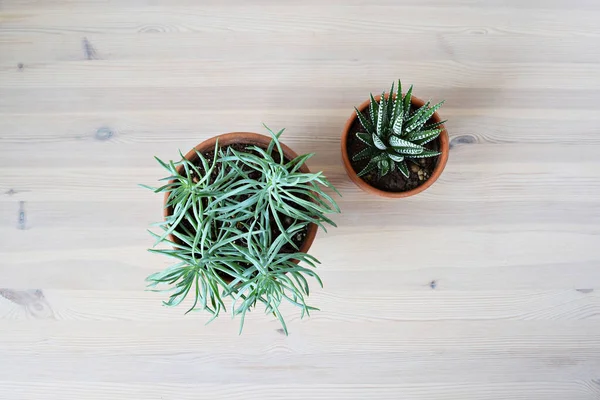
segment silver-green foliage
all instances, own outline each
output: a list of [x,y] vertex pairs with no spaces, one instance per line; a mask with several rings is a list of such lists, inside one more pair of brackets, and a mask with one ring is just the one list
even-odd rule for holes
[[[158,188],[150,188],[156,193],[169,192],[167,204],[173,211],[165,221],[154,224],[162,230],[160,234],[152,232],[157,244],[167,244],[167,248],[149,250],[174,258],[177,262],[163,271],[150,275],[147,279],[151,288],[163,283],[169,286],[170,298],[163,304],[176,307],[188,296],[194,300],[187,312],[204,309],[212,315],[211,321],[226,309],[224,299],[229,297],[233,300],[232,315],[241,317],[240,333],[246,313],[260,303],[264,305],[266,313],[276,315],[287,335],[287,327],[278,307],[285,300],[301,308],[302,316],[317,309],[306,304],[305,299],[309,294],[308,278],[314,278],[322,287],[322,282],[313,269],[319,261],[308,254],[300,252],[293,239],[312,222],[324,228],[324,224],[335,225],[325,214],[341,212],[334,199],[323,191],[324,186],[338,193],[321,173],[304,173],[299,169],[313,154],[303,155],[286,162],[279,140],[283,130],[275,134],[270,130],[272,140],[266,150],[256,146],[247,146],[248,152],[239,152],[230,147],[223,149],[216,145],[213,161],[196,152],[197,162],[191,162],[183,157],[178,163],[157,160],[168,172],[168,176],[162,179],[166,184]],[[280,252],[285,245],[290,245],[296,250],[288,252]],[[178,172],[178,166],[183,166],[183,174]]]
[[353,156],[354,161],[369,159],[368,163],[357,175],[362,176],[377,169],[379,176],[384,176],[397,169],[406,177],[410,176],[406,161],[421,158],[437,156],[441,153],[425,148],[424,145],[437,138],[443,129],[438,128],[446,121],[428,124],[427,122],[441,105],[443,101],[431,107],[429,101],[418,109],[411,111],[412,84],[405,96],[402,95],[401,84],[399,79],[397,96],[394,96],[394,85],[393,83],[387,99],[383,92],[379,103],[370,95],[369,115],[365,116],[362,112],[355,108],[358,119],[366,132],[357,132],[356,137],[368,146]]

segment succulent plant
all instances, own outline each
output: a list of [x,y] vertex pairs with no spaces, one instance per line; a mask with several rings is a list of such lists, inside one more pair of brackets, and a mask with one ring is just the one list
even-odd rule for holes
[[266,149],[248,145],[244,151],[236,151],[232,147],[220,148],[217,141],[212,161],[196,150],[197,161],[191,161],[183,157],[178,163],[157,160],[167,172],[166,184],[158,188],[146,187],[157,193],[169,193],[166,206],[173,210],[165,221],[154,224],[161,229],[160,233],[150,232],[158,244],[166,244],[166,248],[149,250],[175,259],[176,263],[164,270],[150,275],[147,279],[150,287],[166,285],[171,298],[163,304],[176,307],[188,296],[193,301],[188,311],[196,310],[209,312],[215,318],[226,308],[224,298],[232,298],[232,315],[241,317],[240,332],[247,312],[261,304],[265,306],[265,312],[278,318],[286,335],[287,328],[279,307],[284,300],[300,308],[303,316],[316,309],[305,302],[309,292],[307,278],[313,278],[322,286],[321,280],[313,269],[319,263],[317,259],[299,250],[298,242],[292,239],[306,233],[309,223],[336,225],[326,214],[341,212],[333,198],[323,191],[324,186],[337,193],[321,172],[311,173],[301,172],[300,168],[313,154],[302,155],[292,160],[286,160],[279,140],[283,130],[275,133],[270,130],[272,140]]
[[431,107],[429,101],[421,107],[413,111],[411,106],[412,84],[404,97],[401,93],[401,83],[399,79],[397,96],[394,92],[394,85],[393,83],[387,98],[383,92],[378,103],[371,93],[370,98],[369,115],[365,116],[361,111],[355,108],[358,120],[366,132],[357,132],[355,136],[367,146],[352,157],[354,161],[369,159],[368,163],[357,175],[362,176],[376,169],[380,177],[384,176],[397,169],[408,179],[409,171],[406,161],[422,158],[438,156],[440,152],[425,148],[424,145],[437,138],[442,131],[440,127],[445,121],[427,124],[428,121],[441,106],[443,101]]

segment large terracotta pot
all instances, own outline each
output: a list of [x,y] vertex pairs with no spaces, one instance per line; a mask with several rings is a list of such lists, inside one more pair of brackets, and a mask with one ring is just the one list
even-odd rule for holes
[[[347,121],[342,134],[341,143],[342,160],[346,171],[350,179],[358,186],[366,192],[380,196],[390,198],[400,198],[412,196],[425,190],[431,186],[440,176],[447,162],[449,151],[449,137],[444,125],[439,126],[442,131],[437,139],[441,153],[438,157],[437,163],[430,177],[422,184],[410,190],[402,192],[391,192],[382,190],[374,187],[359,177],[350,162],[352,155],[349,155],[347,146],[348,135],[355,133],[350,131],[357,118],[355,111]],[[410,101],[415,108],[422,107],[426,102],[413,96]],[[358,107],[359,112],[364,112],[370,106],[370,100],[367,100]],[[436,111],[430,120],[434,122],[440,122],[442,120]],[[379,101],[382,96],[376,96],[374,100]]]

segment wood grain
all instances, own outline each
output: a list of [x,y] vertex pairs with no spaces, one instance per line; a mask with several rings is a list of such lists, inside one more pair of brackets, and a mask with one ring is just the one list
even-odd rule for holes
[[[423,0],[416,3],[402,0],[207,1],[2,0],[0,8],[0,399],[273,399],[600,400],[600,117],[597,110],[600,100],[600,3],[594,0]],[[160,307],[165,295],[144,290],[144,277],[170,263],[146,251],[152,242],[145,227],[161,218],[161,199],[138,187],[138,183],[153,184],[162,174],[152,156],[170,159],[212,135],[237,130],[261,131],[262,121],[275,128],[286,127],[285,142],[300,153],[316,152],[309,164],[313,170],[323,170],[343,195],[337,229],[319,233],[311,252],[323,262],[319,269],[325,287],[312,290],[310,302],[321,309],[302,321],[295,309],[284,307],[291,334],[285,338],[273,317],[257,312],[248,316],[243,335],[237,336],[238,321],[225,317],[204,326],[208,316]],[[442,110],[451,139],[450,161],[439,181],[421,195],[398,202],[369,197],[350,183],[340,162],[339,139],[344,122],[369,93],[384,90],[398,77],[414,85],[419,97],[447,101]]]

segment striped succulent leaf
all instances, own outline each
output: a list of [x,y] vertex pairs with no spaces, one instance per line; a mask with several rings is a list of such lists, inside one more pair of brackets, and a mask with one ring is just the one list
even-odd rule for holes
[[418,145],[422,145],[427,143],[439,136],[441,129],[431,129],[433,130],[416,131],[409,133],[406,138],[407,141],[412,141]]
[[429,106],[430,102],[427,102],[424,106],[419,109],[411,119],[407,128],[406,129],[407,132],[412,132],[419,129],[432,117],[436,110],[440,108],[443,105],[444,101],[443,101],[430,108]]
[[370,94],[368,115],[361,112],[355,108],[358,120],[366,132],[357,132],[356,136],[366,147],[353,156],[354,161],[369,159],[368,163],[357,175],[362,176],[376,170],[381,178],[396,169],[408,178],[409,172],[407,160],[437,156],[442,153],[423,147],[428,143],[438,138],[443,130],[443,125],[446,121],[427,123],[442,105],[443,101],[432,106],[430,102],[415,110],[411,102],[413,88],[412,84],[406,94],[402,95],[402,84],[398,80],[397,93],[394,92],[394,84],[393,82],[387,98],[384,91],[379,102]]
[[370,158],[377,154],[375,149],[368,147],[353,155],[355,160],[359,160],[363,159]]

